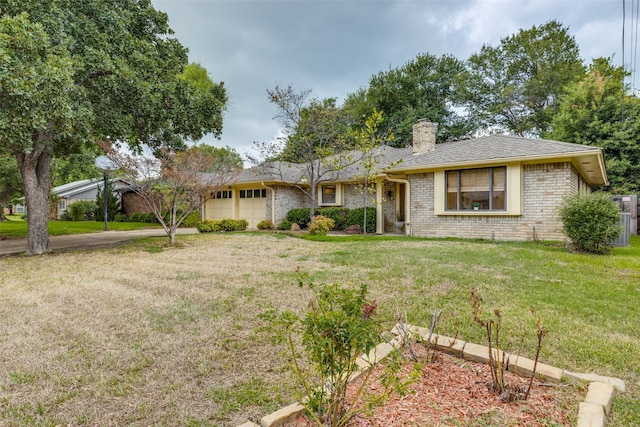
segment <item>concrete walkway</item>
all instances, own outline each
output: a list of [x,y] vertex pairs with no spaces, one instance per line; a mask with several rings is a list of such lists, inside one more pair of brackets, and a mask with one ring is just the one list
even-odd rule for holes
[[[50,236],[50,245],[52,250],[67,248],[83,248],[107,246],[124,242],[138,238],[146,237],[167,236],[163,229],[147,229],[127,231],[107,231],[92,233],[57,236]],[[0,256],[25,253],[27,246],[27,239],[17,239],[15,240],[0,240]],[[197,230],[194,228],[179,228],[176,234],[196,234]]]

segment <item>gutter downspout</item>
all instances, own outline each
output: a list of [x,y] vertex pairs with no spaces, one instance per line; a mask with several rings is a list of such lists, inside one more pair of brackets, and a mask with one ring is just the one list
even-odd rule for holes
[[271,191],[271,221],[275,228],[275,189],[264,184],[264,182],[261,182],[261,186]]
[[386,179],[391,182],[401,183],[405,184],[405,232],[407,236],[412,236],[411,218],[410,201],[411,201],[410,194],[410,184],[407,179],[395,178],[390,177],[388,174],[383,174]]

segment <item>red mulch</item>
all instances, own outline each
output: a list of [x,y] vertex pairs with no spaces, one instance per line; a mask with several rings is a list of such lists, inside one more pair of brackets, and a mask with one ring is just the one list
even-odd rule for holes
[[[421,379],[410,386],[411,393],[404,396],[394,396],[383,405],[375,409],[372,414],[360,414],[349,421],[347,427],[436,426],[516,426],[541,427],[550,425],[565,426],[575,426],[577,418],[578,402],[584,398],[584,391],[576,386],[546,384],[540,381],[535,380],[528,399],[507,403],[500,401],[497,395],[489,391],[487,385],[492,381],[488,365],[471,362],[439,352],[435,352],[435,361],[426,364],[422,371]],[[511,386],[526,386],[529,380],[518,376],[509,372],[505,372],[505,382]],[[292,427],[301,427],[314,425],[302,416],[296,420],[285,425]],[[368,389],[374,392],[382,392],[382,386],[373,379]],[[422,345],[414,346],[419,357],[424,358],[427,351]],[[408,373],[411,369],[411,363],[406,363],[403,372]],[[381,368],[374,369],[375,378]]]

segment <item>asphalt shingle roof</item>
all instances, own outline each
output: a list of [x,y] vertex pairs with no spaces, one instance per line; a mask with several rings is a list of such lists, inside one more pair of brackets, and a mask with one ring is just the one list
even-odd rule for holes
[[435,149],[429,152],[405,157],[402,163],[393,169],[400,170],[415,169],[423,167],[427,168],[433,166],[462,164],[480,162],[490,162],[494,160],[500,160],[549,157],[554,156],[569,156],[581,153],[598,153],[601,148],[583,145],[543,139],[535,139],[505,135],[492,135],[482,137],[440,144],[436,144]]
[[[439,144],[431,151],[414,155],[411,147],[400,149],[382,145],[375,154],[377,160],[375,166],[378,172],[400,172],[438,167],[452,167],[468,164],[515,160],[540,159],[558,157],[573,157],[577,155],[590,154],[597,156],[602,150],[597,147],[544,139],[536,139],[505,135],[492,135]],[[307,165],[284,162],[275,162],[243,170],[237,182],[244,183],[265,181],[288,182],[303,182]],[[329,179],[333,181],[348,181],[363,175],[364,169],[363,163],[357,162],[339,171]],[[347,154],[354,159],[362,158],[362,152],[353,151]]]

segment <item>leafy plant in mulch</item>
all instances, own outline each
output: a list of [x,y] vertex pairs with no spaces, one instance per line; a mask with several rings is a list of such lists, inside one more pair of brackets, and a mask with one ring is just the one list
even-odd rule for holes
[[[279,338],[286,342],[290,365],[299,382],[302,390],[300,402],[306,409],[306,416],[317,425],[337,427],[346,425],[351,418],[382,403],[394,392],[405,393],[409,384],[418,379],[419,367],[415,375],[401,381],[397,374],[401,367],[399,351],[392,351],[389,363],[385,365],[381,382],[385,390],[379,394],[374,394],[369,391],[370,376],[373,371],[370,366],[363,365],[363,359],[359,356],[369,354],[380,341],[383,327],[378,315],[377,301],[368,299],[368,288],[365,284],[357,288],[334,285],[305,283],[306,275],[300,272],[299,286],[310,288],[312,295],[308,311],[303,318],[290,311],[277,314],[270,312],[263,313],[260,317],[270,321]],[[354,395],[347,399],[347,386],[358,374],[360,379],[358,387]],[[363,404],[357,404],[358,398]]]
[[[473,313],[473,320],[485,330],[487,338],[489,364],[491,375],[491,382],[488,386],[489,390],[499,395],[500,400],[507,402],[519,400],[526,400],[529,396],[535,375],[543,339],[548,334],[547,330],[543,328],[540,316],[536,316],[537,320],[536,324],[537,346],[533,369],[530,380],[527,387],[515,386],[506,383],[504,379],[504,373],[507,368],[506,361],[506,353],[503,349],[500,336],[502,316],[500,310],[494,308],[492,317],[482,318],[482,299],[479,295],[476,289],[472,289],[470,297]],[[535,310],[531,307],[531,312],[535,314]]]

